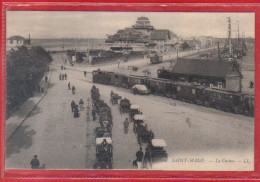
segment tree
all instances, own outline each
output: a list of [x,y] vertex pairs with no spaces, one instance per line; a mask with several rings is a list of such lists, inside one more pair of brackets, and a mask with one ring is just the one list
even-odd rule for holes
[[190,48],[190,46],[185,40],[181,45],[182,50],[186,50]]
[[25,46],[21,46],[16,50],[12,50],[7,54],[6,73],[6,87],[7,91],[6,96],[6,104],[7,116],[15,109],[17,109],[25,100],[33,95],[35,88],[43,76],[44,72],[47,68],[52,59],[49,53],[45,51],[42,47],[33,47],[29,49]]

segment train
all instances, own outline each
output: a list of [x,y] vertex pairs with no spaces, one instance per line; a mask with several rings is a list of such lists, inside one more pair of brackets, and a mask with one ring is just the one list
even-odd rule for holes
[[193,83],[174,81],[169,79],[161,78],[154,78],[146,76],[127,75],[120,73],[105,71],[99,69],[93,71],[93,83],[116,86],[125,88],[130,89],[136,84],[140,84],[144,85],[150,90],[151,94],[158,95],[182,101],[204,106],[209,107],[215,108],[221,110],[238,114],[245,114],[243,115],[254,117],[254,113],[255,97],[252,95],[246,94],[239,92],[229,91],[222,88],[213,87],[209,87],[202,85]]

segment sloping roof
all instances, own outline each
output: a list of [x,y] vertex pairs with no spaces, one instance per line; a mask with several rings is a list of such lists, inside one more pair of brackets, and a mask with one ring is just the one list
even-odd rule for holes
[[168,30],[155,30],[151,33],[150,38],[152,40],[165,40],[170,39],[170,31]]
[[25,40],[25,38],[21,36],[12,36],[7,39],[8,40]]
[[225,78],[228,73],[234,66],[233,67],[234,63],[232,62],[227,62],[215,60],[210,60],[192,59],[179,59],[172,69],[171,72],[176,74],[195,75],[199,76],[212,77]]

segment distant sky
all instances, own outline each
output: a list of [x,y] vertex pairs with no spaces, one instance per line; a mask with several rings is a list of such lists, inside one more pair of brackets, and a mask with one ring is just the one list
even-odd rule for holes
[[32,38],[106,38],[107,34],[111,35],[117,32],[117,30],[134,25],[138,17],[145,16],[149,18],[152,25],[157,29],[168,29],[180,36],[184,37],[199,36],[203,35],[207,36],[222,37],[227,37],[227,17],[231,17],[232,21],[233,37],[237,35],[237,21],[239,21],[240,27],[240,33],[244,32],[246,37],[255,37],[255,17],[254,13],[201,13],[193,12],[195,13],[177,12],[92,12],[82,11],[78,12],[74,11],[7,11],[7,37],[14,35],[20,35],[26,37],[30,34]]

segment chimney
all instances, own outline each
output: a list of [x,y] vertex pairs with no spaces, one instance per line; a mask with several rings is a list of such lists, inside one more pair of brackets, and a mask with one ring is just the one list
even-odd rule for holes
[[29,33],[29,42],[28,40],[29,46],[31,44],[30,35]]

